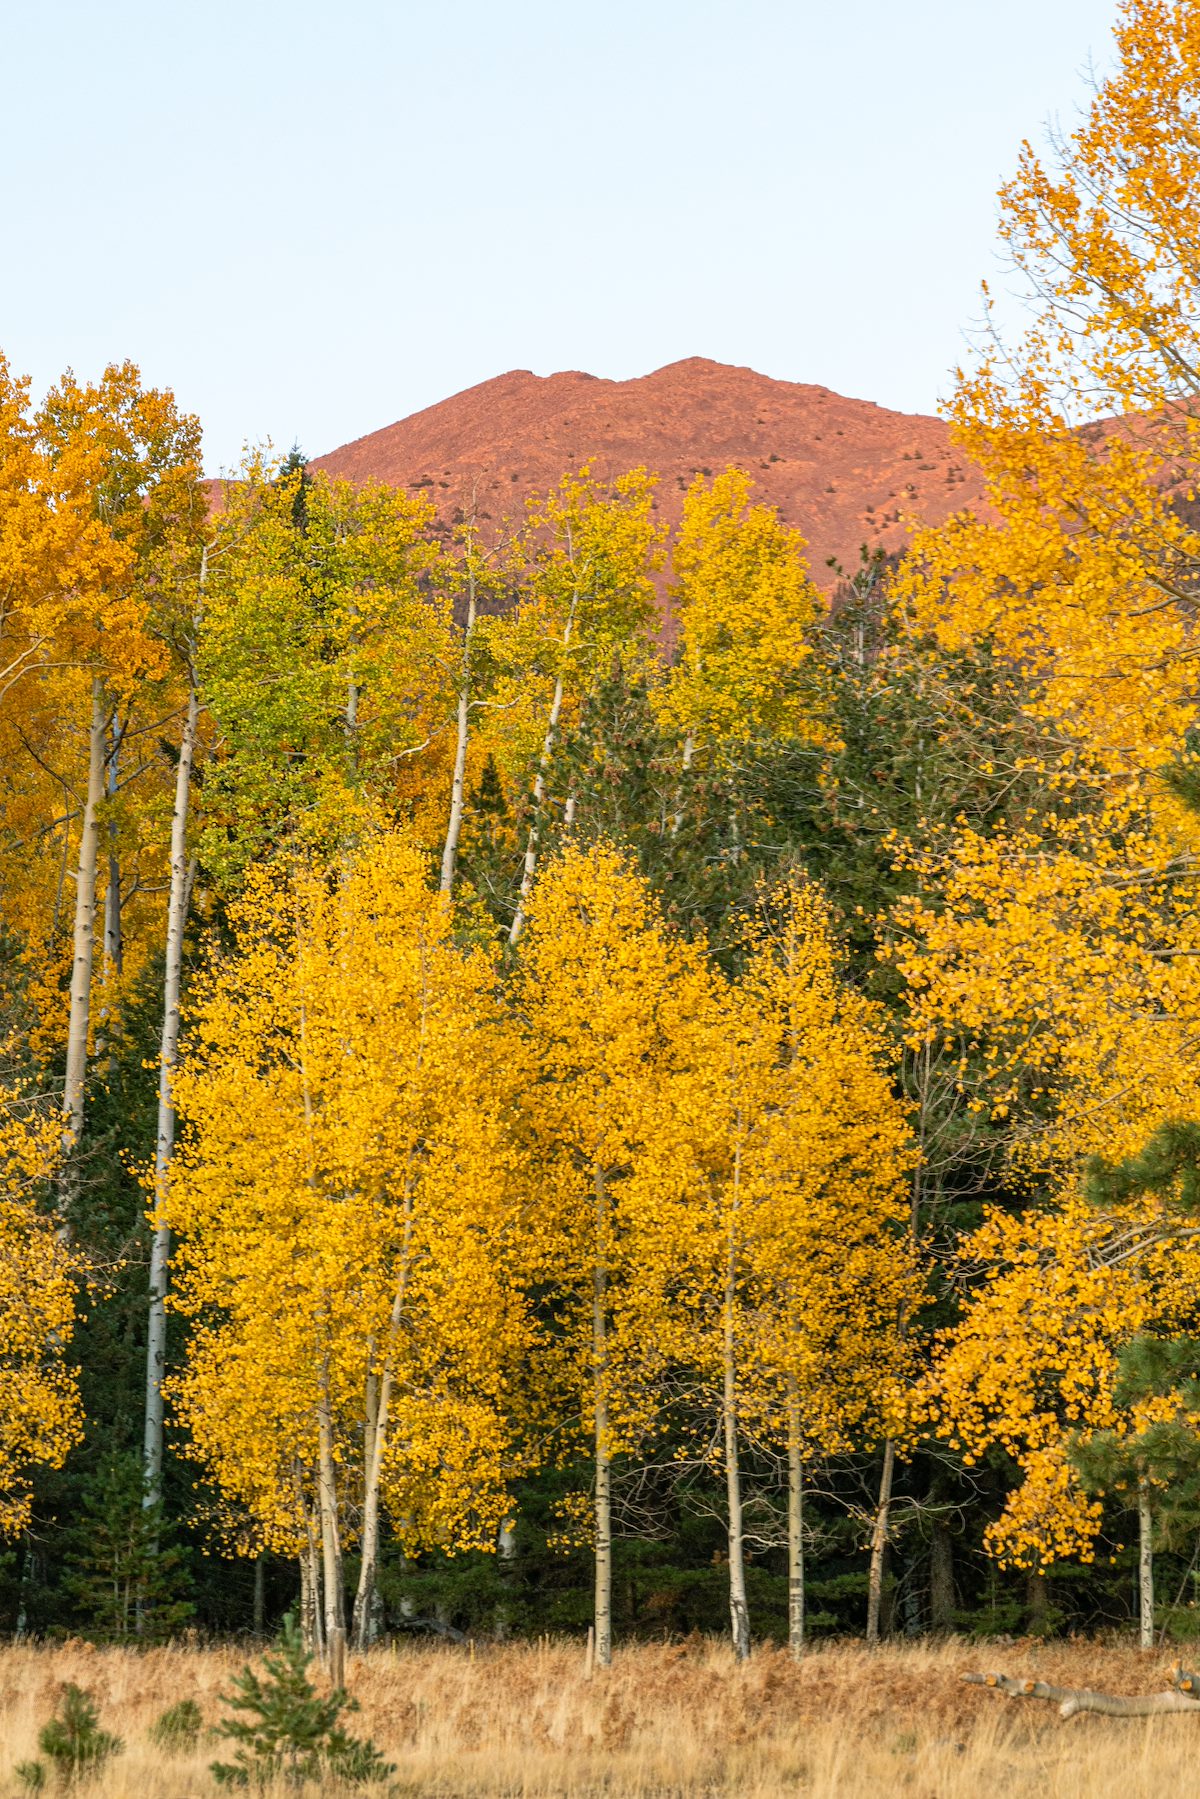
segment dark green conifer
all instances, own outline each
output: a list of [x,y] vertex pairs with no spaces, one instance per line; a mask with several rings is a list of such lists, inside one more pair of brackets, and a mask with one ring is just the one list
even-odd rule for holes
[[264,1656],[265,1677],[247,1666],[234,1680],[235,1692],[224,1697],[236,1715],[224,1718],[216,1729],[237,1746],[233,1763],[212,1762],[211,1771],[219,1784],[232,1786],[263,1785],[279,1778],[293,1785],[325,1778],[366,1783],[385,1779],[394,1771],[370,1741],[350,1736],[339,1721],[343,1712],[358,1709],[342,1688],[319,1696],[308,1678],[310,1658],[293,1615],[286,1616],[277,1652]]

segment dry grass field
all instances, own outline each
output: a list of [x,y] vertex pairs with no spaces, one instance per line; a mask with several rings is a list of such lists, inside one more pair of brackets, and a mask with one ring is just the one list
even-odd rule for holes
[[[1141,1657],[1129,1648],[1078,1644],[980,1649],[960,1642],[887,1648],[873,1655],[857,1644],[822,1647],[797,1667],[781,1652],[761,1648],[747,1668],[735,1669],[723,1645],[711,1642],[626,1648],[606,1674],[587,1680],[580,1648],[558,1642],[465,1649],[418,1646],[381,1649],[351,1664],[349,1683],[362,1708],[351,1728],[371,1735],[398,1768],[389,1791],[399,1799],[498,1799],[502,1796],[637,1796],[642,1799],[728,1794],[754,1799],[790,1793],[841,1799],[898,1793],[925,1799],[1028,1795],[1043,1799],[1137,1799],[1200,1795],[1200,1717],[1118,1720],[1086,1715],[1063,1724],[1052,1705],[1011,1700],[960,1683],[961,1672],[994,1665],[1004,1672],[1133,1693],[1164,1685],[1170,1655]],[[0,1649],[0,1793],[19,1792],[12,1764],[36,1752],[36,1729],[52,1713],[64,1680],[82,1684],[100,1704],[101,1722],[125,1737],[125,1752],[82,1790],[98,1799],[198,1799],[218,1791],[206,1770],[214,1745],[174,1758],[149,1744],[147,1728],[170,1703],[193,1696],[210,1722],[220,1714],[219,1694],[245,1658],[239,1651],[174,1648],[138,1653],[70,1645]]]

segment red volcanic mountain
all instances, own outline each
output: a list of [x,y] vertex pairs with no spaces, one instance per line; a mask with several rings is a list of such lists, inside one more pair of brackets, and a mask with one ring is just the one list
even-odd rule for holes
[[827,557],[853,567],[862,543],[893,550],[905,543],[914,522],[941,522],[949,513],[981,503],[979,471],[957,458],[944,424],[937,418],[897,413],[814,386],[778,381],[746,369],[693,357],[622,383],[571,371],[540,378],[527,371],[511,371],[315,459],[312,466],[358,483],[374,479],[429,496],[447,519],[474,497],[478,516],[496,521],[523,517],[526,495],[549,488],[564,474],[589,461],[597,475],[610,478],[642,464],[661,475],[657,504],[671,526],[678,520],[683,493],[698,473],[711,474],[735,464],[753,475],[757,495],[808,538],[813,576],[828,586]]

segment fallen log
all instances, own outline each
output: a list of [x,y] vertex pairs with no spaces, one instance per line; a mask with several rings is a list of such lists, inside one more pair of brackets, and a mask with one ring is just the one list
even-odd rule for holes
[[1028,1698],[1058,1703],[1060,1716],[1067,1719],[1085,1711],[1113,1717],[1126,1717],[1189,1712],[1200,1713],[1200,1676],[1177,1667],[1172,1674],[1172,1686],[1163,1692],[1137,1695],[1119,1695],[1105,1692],[1065,1687],[1039,1680],[1017,1679],[998,1673],[967,1673],[961,1677],[964,1683],[985,1686],[1013,1698]]

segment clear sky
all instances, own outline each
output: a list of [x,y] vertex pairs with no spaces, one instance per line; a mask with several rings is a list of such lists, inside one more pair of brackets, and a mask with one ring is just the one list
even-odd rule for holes
[[1086,95],[1088,62],[1107,65],[1117,0],[642,0],[341,0],[207,0],[30,0],[4,8],[0,170],[3,228],[0,347],[40,391],[68,364],[84,375],[127,355],[203,417],[209,470],[235,463],[247,439],[320,452],[510,368],[579,369],[622,379],[698,354],[909,410],[933,410],[977,310],[978,278],[995,275],[995,188],[1013,170],[1020,141],[1056,115],[1068,126]]

